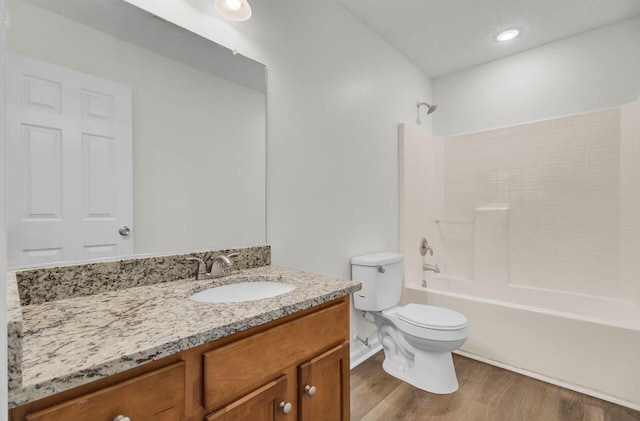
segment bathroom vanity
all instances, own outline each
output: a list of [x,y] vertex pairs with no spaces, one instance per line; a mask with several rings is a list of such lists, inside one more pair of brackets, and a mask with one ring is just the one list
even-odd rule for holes
[[[314,419],[349,420],[349,294],[361,287],[358,283],[281,268],[261,266],[236,271],[230,276],[211,280],[197,281],[191,278],[71,297],[22,306],[21,359],[19,376],[10,385],[10,421],[77,420],[110,421],[115,419],[136,421],[143,420],[309,420]],[[203,303],[190,300],[189,295],[214,286],[266,278],[295,285],[292,292],[263,300],[231,303]]]

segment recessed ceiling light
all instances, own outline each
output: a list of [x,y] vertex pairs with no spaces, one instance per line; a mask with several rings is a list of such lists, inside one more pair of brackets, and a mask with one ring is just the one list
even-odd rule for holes
[[242,4],[240,1],[241,0],[226,0],[226,3],[229,9],[235,11],[239,10]]
[[512,40],[518,36],[520,35],[521,31],[520,29],[514,28],[513,29],[509,29],[501,32],[496,36],[496,40],[500,42],[504,42]]
[[247,20],[251,17],[252,13],[251,7],[247,0],[215,0],[214,3],[215,7],[222,16],[230,20],[237,21],[243,21]]

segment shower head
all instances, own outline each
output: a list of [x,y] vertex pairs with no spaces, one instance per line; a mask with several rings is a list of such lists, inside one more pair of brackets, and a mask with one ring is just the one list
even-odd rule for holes
[[434,112],[437,108],[437,104],[431,105],[425,102],[418,102],[420,101],[416,102],[417,112],[417,121],[416,119],[417,124],[421,124],[421,121],[419,115],[420,105],[421,107],[423,105],[427,107],[427,115],[429,115]]

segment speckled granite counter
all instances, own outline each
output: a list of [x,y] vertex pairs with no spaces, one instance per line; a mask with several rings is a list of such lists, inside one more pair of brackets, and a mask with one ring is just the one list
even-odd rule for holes
[[[240,270],[228,277],[202,281],[191,279],[154,284],[23,306],[22,310],[22,365],[20,386],[12,388],[9,393],[9,406],[14,407],[152,361],[338,298],[360,289],[360,283],[282,268],[265,266],[257,268]],[[187,298],[190,294],[218,285],[245,281],[247,280],[279,280],[297,286],[294,291],[268,299],[250,302],[217,304],[194,302]]]

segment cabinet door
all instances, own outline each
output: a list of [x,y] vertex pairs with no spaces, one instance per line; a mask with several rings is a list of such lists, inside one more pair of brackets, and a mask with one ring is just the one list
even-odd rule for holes
[[299,409],[300,419],[307,421],[319,420],[336,421],[340,420],[345,421],[350,420],[350,411],[349,390],[350,386],[349,355],[349,342],[344,343],[316,357],[299,367]]
[[287,376],[285,375],[267,384],[253,392],[239,399],[207,417],[205,421],[264,421],[285,420],[285,411],[280,407],[281,401],[286,403],[287,385]]
[[25,421],[63,421],[70,420],[111,421],[118,415],[124,415],[135,421],[181,421],[184,417],[185,395],[185,362],[179,362],[90,394],[63,403],[43,410],[26,415]]
[[312,313],[300,318],[208,352],[204,353],[204,407],[209,412],[235,401],[269,381],[283,374],[285,370],[320,353],[329,346],[340,343],[349,337],[349,302],[342,301],[337,304]]

